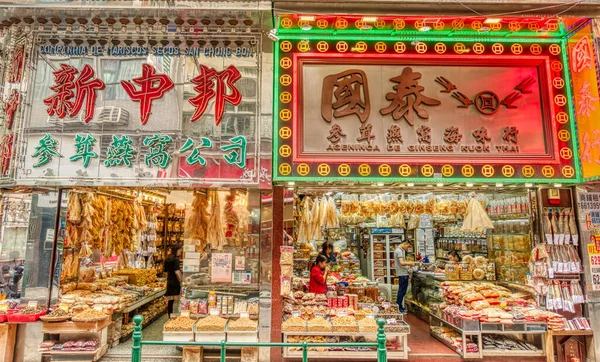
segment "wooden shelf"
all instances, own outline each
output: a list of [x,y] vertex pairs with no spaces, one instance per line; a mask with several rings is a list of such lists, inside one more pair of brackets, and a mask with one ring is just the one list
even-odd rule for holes
[[549,331],[552,335],[553,336],[589,336],[587,335],[592,336],[593,334],[593,330],[589,329],[591,330],[571,330],[553,331]]
[[109,318],[105,320],[100,322],[80,323],[76,323],[72,321],[60,322],[53,323],[49,322],[44,322],[42,325],[42,333],[56,334],[71,333],[78,333],[87,332],[94,333],[102,331],[105,328],[109,326],[113,321]]

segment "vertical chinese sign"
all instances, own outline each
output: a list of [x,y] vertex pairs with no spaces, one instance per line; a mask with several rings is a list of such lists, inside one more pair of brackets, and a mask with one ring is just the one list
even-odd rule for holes
[[26,147],[23,166],[19,173],[19,181],[24,184],[37,182],[76,183],[83,180],[96,181],[109,185],[118,182],[124,185],[181,185],[242,184],[246,186],[259,185],[261,170],[259,153],[260,137],[258,97],[261,77],[258,49],[259,39],[248,34],[243,41],[212,42],[204,47],[174,44],[161,47],[140,46],[133,51],[124,45],[84,47],[64,45],[56,46],[49,42],[40,44],[35,75],[31,114],[25,127]]
[[[563,38],[511,38],[498,37],[483,41],[465,37],[427,37],[411,38],[409,30],[401,40],[381,35],[353,37],[350,31],[364,29],[358,18],[317,19],[315,23],[320,30],[314,33],[301,31],[302,20],[285,16],[281,21],[276,51],[274,154],[274,179],[281,181],[348,180],[429,182],[433,181],[571,183],[579,182],[578,153],[570,107],[569,77]],[[375,26],[379,33],[399,27],[420,27],[415,23],[378,18]],[[501,22],[497,31],[517,31]],[[450,25],[442,21],[435,26],[440,29]],[[324,34],[331,29],[333,35]]]
[[600,179],[600,98],[598,89],[596,56],[594,51],[591,25],[586,25],[571,36],[568,40],[569,67],[571,74],[574,102],[575,116],[577,123],[580,155],[583,177],[587,181]]
[[20,119],[21,89],[23,82],[25,70],[25,66],[30,45],[27,41],[28,37],[21,34],[11,34],[5,38],[3,53],[5,58],[0,67],[0,74],[3,84],[2,104],[0,108],[0,183],[10,183],[14,182],[14,176],[16,140],[15,131],[19,128]]

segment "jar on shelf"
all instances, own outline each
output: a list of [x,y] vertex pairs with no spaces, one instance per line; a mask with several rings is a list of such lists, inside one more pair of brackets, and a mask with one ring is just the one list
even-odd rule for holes
[[365,290],[365,295],[374,301],[378,299],[380,293],[379,291],[379,287],[377,282],[368,282],[366,287]]
[[348,289],[349,294],[354,294],[359,296],[364,296],[365,294],[365,288],[361,282],[353,282]]

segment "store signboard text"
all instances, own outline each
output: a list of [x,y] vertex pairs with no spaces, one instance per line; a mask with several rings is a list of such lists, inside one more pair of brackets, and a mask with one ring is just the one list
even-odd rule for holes
[[401,157],[413,158],[435,156],[442,158],[468,157],[486,163],[495,158],[497,162],[506,163],[506,158],[555,158],[551,142],[551,131],[543,105],[544,99],[536,66],[507,67],[493,66],[464,66],[385,64],[337,64],[305,63],[303,73],[301,118],[298,125],[301,130],[297,160],[308,159],[328,160],[367,157]]
[[77,46],[41,45],[39,49],[40,54],[44,55],[59,56],[104,56],[127,57],[146,57],[150,55],[157,56],[169,56],[173,57],[186,56],[196,57],[198,56],[222,58],[238,57],[242,58],[255,56],[254,50],[250,47],[184,47],[184,48],[172,46],[164,47],[155,46],[151,47],[145,46],[104,46],[100,45],[92,46],[81,45]]

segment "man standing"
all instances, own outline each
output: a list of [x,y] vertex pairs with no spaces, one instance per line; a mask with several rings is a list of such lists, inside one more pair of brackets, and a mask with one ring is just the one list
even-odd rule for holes
[[401,313],[405,313],[404,305],[403,304],[403,300],[406,294],[409,280],[408,269],[410,266],[414,266],[417,263],[409,261],[406,261],[406,251],[412,245],[406,239],[399,244],[394,252],[394,256],[396,272],[396,276],[398,277],[398,290],[397,303],[399,307]]

